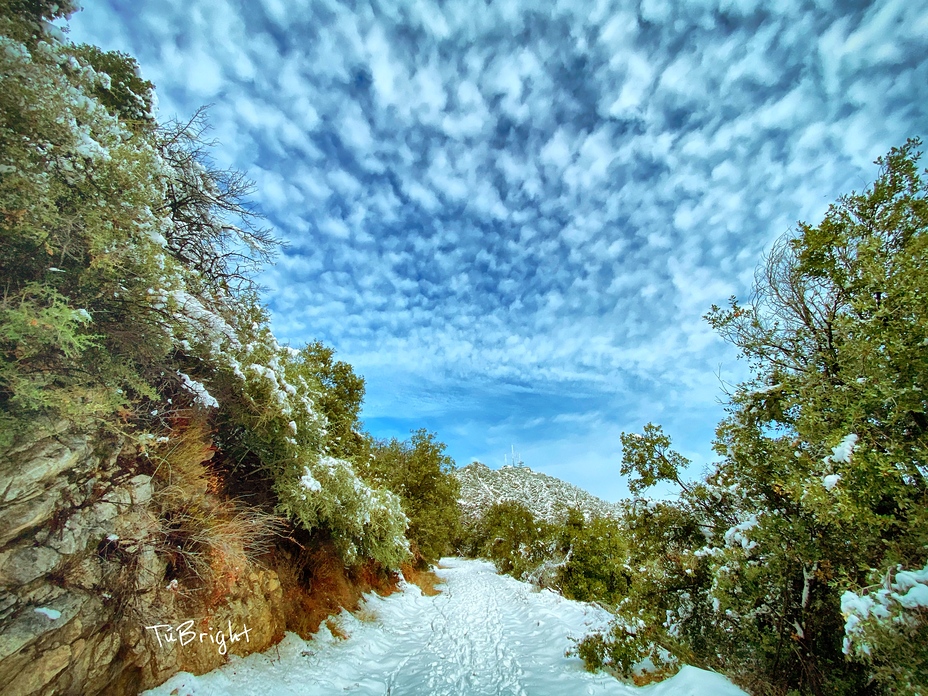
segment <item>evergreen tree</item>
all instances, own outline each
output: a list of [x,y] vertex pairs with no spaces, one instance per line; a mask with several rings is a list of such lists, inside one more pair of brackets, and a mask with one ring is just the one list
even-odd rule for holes
[[452,541],[458,532],[460,512],[457,502],[460,486],[453,474],[454,461],[444,453],[445,445],[438,440],[435,434],[421,429],[413,432],[409,441],[402,442],[395,439],[379,442],[368,441],[369,455],[358,457],[359,467],[373,483],[387,488],[399,496],[409,520],[408,537],[418,555],[427,562],[433,562],[450,550]]
[[[755,693],[876,694],[874,678],[896,693],[917,693],[928,662],[928,569],[922,570],[928,558],[928,389],[928,200],[918,168],[918,141],[912,140],[879,160],[880,175],[868,190],[840,198],[817,227],[801,222],[796,234],[777,242],[758,272],[752,302],[744,306],[733,298],[726,309],[713,307],[706,319],[751,362],[755,377],[732,393],[727,416],[719,426],[715,448],[720,457],[714,472],[699,484],[685,484],[678,475],[686,461],[670,449],[670,442],[656,426],[647,426],[643,435],[623,435],[625,472],[635,492],[664,479],[681,485],[680,502],[672,506],[673,526],[643,528],[634,523],[648,506],[634,506],[627,520],[636,547],[651,544],[677,567],[646,569],[633,579],[629,600],[610,634],[591,637],[581,648],[592,664],[609,664],[626,671],[636,658],[666,655],[727,672]],[[674,527],[681,535],[675,548],[667,534]],[[643,616],[650,630],[636,630]]]

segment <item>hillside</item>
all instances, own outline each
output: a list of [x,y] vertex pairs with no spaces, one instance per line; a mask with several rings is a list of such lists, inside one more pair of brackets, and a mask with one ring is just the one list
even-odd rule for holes
[[573,485],[525,466],[505,466],[495,471],[480,462],[474,462],[454,472],[462,488],[459,500],[465,519],[475,519],[495,503],[507,501],[519,502],[527,507],[538,517],[550,522],[559,521],[568,508],[580,509],[586,517],[615,517],[618,513],[618,506],[607,502]]

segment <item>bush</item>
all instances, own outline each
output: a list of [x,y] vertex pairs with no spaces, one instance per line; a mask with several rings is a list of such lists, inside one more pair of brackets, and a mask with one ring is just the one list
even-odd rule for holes
[[514,501],[503,501],[490,507],[465,538],[462,544],[469,555],[480,556],[493,561],[499,571],[520,578],[532,572],[548,560],[557,558],[557,546],[552,526],[536,518],[526,506]]
[[396,569],[409,557],[410,549],[405,533],[408,521],[398,497],[388,490],[370,487],[355,474],[349,462],[325,456],[315,462],[305,464],[300,472],[291,466],[276,483],[276,490],[280,500],[280,510],[300,522],[304,528],[311,530],[321,527],[328,531],[342,556],[348,564],[353,564],[364,558],[372,558],[388,568]]
[[629,553],[626,540],[627,535],[616,520],[599,518],[586,521],[578,511],[573,510],[559,532],[561,549],[566,548],[565,559],[558,568],[556,585],[565,597],[586,602],[598,602],[613,606],[627,595],[630,580]]
[[449,551],[458,529],[460,514],[457,502],[460,486],[453,475],[454,461],[444,453],[445,445],[438,441],[434,433],[418,429],[408,442],[394,440],[379,442],[368,441],[368,454],[359,456],[359,470],[371,481],[392,491],[398,496],[409,519],[408,537],[415,551],[427,562],[433,562]]

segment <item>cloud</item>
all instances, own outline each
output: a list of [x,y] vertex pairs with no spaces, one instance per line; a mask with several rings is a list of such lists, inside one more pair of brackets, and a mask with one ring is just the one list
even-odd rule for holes
[[330,2],[140,0],[129,13],[115,0],[94,4],[75,17],[72,37],[138,55],[144,74],[157,83],[163,115],[186,115],[209,100],[221,164],[241,168],[258,183],[257,203],[291,247],[263,277],[276,331],[293,344],[317,338],[328,342],[368,380],[367,423],[376,434],[404,435],[412,427],[433,427],[462,463],[476,455],[498,464],[514,443],[527,463],[613,498],[625,491],[617,472],[619,433],[652,420],[662,422],[697,468],[709,459],[713,426],[722,413],[717,369],[730,382],[744,377],[744,367],[700,318],[710,305],[749,291],[754,267],[773,240],[800,219],[815,222],[834,198],[873,179],[872,160],[928,124],[928,16],[918,3],[882,0],[858,9],[824,3],[748,3],[732,0],[677,4],[664,0],[562,3],[539,9],[528,1],[482,3],[424,0],[374,8]]

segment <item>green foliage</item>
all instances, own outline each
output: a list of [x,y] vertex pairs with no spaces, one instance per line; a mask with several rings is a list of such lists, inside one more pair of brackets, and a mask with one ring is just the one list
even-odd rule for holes
[[61,0],[57,2],[50,0],[6,0],[0,6],[0,18],[11,20],[12,28],[8,29],[10,35],[27,42],[32,43],[38,37],[43,35],[43,23],[68,17],[76,11],[78,5],[72,0]]
[[[926,444],[928,397],[928,273],[928,205],[918,167],[917,140],[878,160],[880,176],[868,190],[841,198],[817,227],[801,223],[795,236],[776,243],[758,273],[752,303],[743,306],[733,298],[728,309],[713,307],[707,320],[750,360],[756,376],[731,395],[728,417],[719,425],[715,448],[721,458],[714,472],[701,483],[688,485],[678,478],[684,462],[658,427],[647,425],[642,436],[623,435],[623,473],[632,474],[635,492],[666,479],[681,485],[679,503],[630,507],[626,520],[632,552],[634,573],[614,629],[581,645],[592,666],[610,665],[626,674],[635,659],[660,654],[724,672],[757,693],[876,693],[873,678],[888,689],[905,692],[926,662],[925,642],[911,642],[925,626],[917,611],[898,621],[888,620],[891,612],[866,614],[867,630],[842,632],[855,624],[841,608],[842,591],[863,586],[890,567],[922,568],[928,555],[928,455]],[[904,662],[896,651],[906,644]]]
[[898,566],[881,576],[875,572],[870,574],[872,584],[858,592],[846,591],[841,598],[842,610],[847,620],[845,627],[845,651],[870,667],[877,682],[891,686],[891,692],[911,696],[921,696],[928,681],[928,652],[925,647],[928,636],[928,565],[919,570],[904,571]]
[[154,125],[152,111],[154,87],[152,83],[142,78],[137,63],[133,57],[121,52],[105,52],[95,46],[83,44],[69,48],[71,52],[77,59],[79,63],[92,68],[97,74],[92,91],[93,96],[121,121],[136,126],[150,127]]
[[421,429],[412,433],[410,440],[405,442],[395,440],[368,443],[369,454],[358,458],[360,471],[371,481],[392,491],[398,496],[409,519],[408,537],[414,548],[426,561],[433,562],[449,551],[458,529],[460,514],[458,506],[459,484],[453,475],[454,461],[444,453],[445,445],[437,440],[436,435]]
[[542,520],[537,519],[527,507],[515,501],[504,501],[491,506],[470,531],[461,544],[468,555],[483,557],[493,561],[499,571],[520,579],[557,554],[552,527]]
[[623,461],[620,472],[623,475],[638,474],[633,478],[629,478],[628,486],[632,493],[637,493],[654,485],[660,481],[668,481],[680,484],[679,471],[688,467],[689,461],[677,453],[669,449],[670,441],[659,426],[650,423],[644,426],[644,435],[634,433],[621,435],[623,450]]
[[587,521],[577,510],[571,510],[565,523],[558,527],[556,532],[565,560],[559,564],[555,585],[567,598],[589,602],[596,601],[610,605],[614,605],[627,595],[630,576],[627,562],[629,555],[626,541],[627,535],[615,519],[597,518]]
[[602,518],[585,519],[579,510],[567,509],[561,522],[550,523],[535,517],[526,506],[515,501],[503,501],[492,506],[482,516],[465,527],[457,542],[457,548],[466,555],[482,557],[492,560],[500,571],[540,586],[557,590],[568,598],[611,605],[620,601],[627,594],[629,577],[627,535],[617,520]]
[[369,487],[355,474],[349,462],[328,457],[323,457],[316,462],[304,465],[300,471],[294,466],[288,467],[277,480],[276,487],[280,502],[279,509],[285,514],[297,520],[308,530],[322,528],[330,534],[343,559],[349,566],[364,558],[371,558],[390,568],[396,568],[410,556],[409,543],[404,535],[407,524],[400,498],[387,489]]
[[0,82],[0,276],[3,280],[0,362],[0,401],[12,436],[42,414],[61,413],[81,424],[126,407],[133,398],[152,395],[152,377],[170,349],[165,320],[153,303],[152,293],[182,272],[164,261],[149,232],[159,224],[153,213],[162,195],[158,179],[150,174],[157,169],[157,158],[151,142],[135,134],[98,104],[93,95],[99,76],[55,42],[19,43],[16,23],[0,18]]
[[360,432],[359,416],[365,391],[364,379],[355,374],[351,365],[342,361],[334,360],[335,350],[317,341],[307,345],[302,352],[308,371],[320,386],[321,392],[317,400],[317,406],[326,417],[327,442],[326,449],[332,456],[350,458],[359,455],[364,447],[364,440]]
[[[323,455],[351,453],[364,382],[318,342],[298,352],[276,343],[251,276],[277,245],[246,202],[252,186],[241,173],[213,166],[203,110],[186,123],[155,124],[151,115],[152,85],[140,77],[131,56],[61,43],[54,28],[40,23],[71,11],[69,3],[17,2],[0,11],[0,379],[0,449],[42,417],[66,417],[74,428],[118,428],[145,449],[156,437],[152,430],[174,434],[174,423],[194,412],[214,426],[215,469],[256,487],[254,500],[268,512],[275,506],[305,528],[331,537],[347,564],[369,557],[393,568],[408,557],[407,520],[397,495],[359,480],[350,463]],[[198,536],[209,515],[178,513],[171,533]],[[423,513],[421,525],[428,531],[444,519]],[[208,510],[195,493],[182,510]],[[243,517],[232,513],[226,532],[241,529]]]

